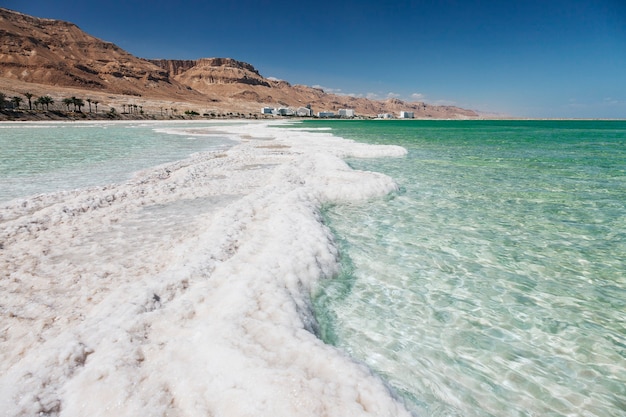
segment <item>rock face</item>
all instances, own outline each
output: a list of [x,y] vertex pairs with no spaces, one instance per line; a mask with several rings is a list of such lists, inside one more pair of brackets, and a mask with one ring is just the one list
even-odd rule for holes
[[151,62],[163,69],[175,79],[181,83],[191,87],[199,91],[210,92],[208,86],[216,84],[231,84],[258,85],[270,87],[270,83],[250,64],[229,58],[204,58],[197,60],[151,60]]
[[170,79],[168,72],[145,60],[135,57],[112,43],[106,42],[87,34],[71,23],[55,20],[37,18],[0,8],[0,76],[26,82],[104,91],[135,96],[151,94],[183,97],[188,92],[188,88]]
[[205,79],[207,84],[227,84],[240,83],[250,85],[263,85],[269,87],[270,85],[251,64],[235,60],[231,58],[204,58],[197,60],[148,60],[161,68],[171,75],[179,80],[186,80],[188,84],[201,79]]
[[204,58],[196,60],[149,60],[138,58],[113,44],[87,34],[71,23],[55,20],[37,18],[0,8],[0,87],[19,83],[21,89],[29,83],[65,88],[82,89],[142,98],[208,106],[219,111],[240,111],[257,113],[262,106],[278,107],[283,106],[297,107],[309,105],[316,111],[336,111],[343,108],[350,108],[360,115],[413,111],[416,117],[447,118],[470,118],[478,116],[475,112],[454,107],[432,106],[421,103],[408,103],[396,99],[383,101],[329,94],[320,89],[265,78],[250,64],[229,58]]

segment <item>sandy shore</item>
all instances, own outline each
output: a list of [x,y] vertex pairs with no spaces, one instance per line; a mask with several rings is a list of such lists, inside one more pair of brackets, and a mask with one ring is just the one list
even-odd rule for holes
[[218,128],[238,138],[239,144],[225,152],[209,152],[143,172],[127,183],[16,200],[0,209],[1,324],[0,333],[0,407],[6,415],[103,416],[167,415],[172,416],[400,416],[409,414],[378,377],[334,348],[317,339],[310,299],[320,279],[331,279],[338,271],[338,252],[332,235],[320,218],[320,205],[378,198],[396,189],[393,180],[381,174],[353,171],[340,159],[347,157],[403,156],[403,148],[363,145],[316,132],[271,127],[259,122]]

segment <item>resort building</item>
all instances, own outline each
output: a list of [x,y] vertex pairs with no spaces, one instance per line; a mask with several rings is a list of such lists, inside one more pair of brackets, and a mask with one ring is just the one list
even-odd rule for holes
[[322,118],[326,118],[335,117],[335,113],[333,112],[326,111],[324,112],[319,112],[317,113],[317,117]]
[[274,109],[274,113],[273,114],[281,116],[292,116],[296,113],[291,109],[289,108],[277,108],[279,109]]
[[295,110],[291,108],[287,107],[274,108],[270,107],[263,107],[261,110],[261,114],[265,115],[284,116],[288,116],[311,117],[313,113],[309,105],[306,107],[300,107]]
[[412,119],[415,117],[414,112],[404,111],[400,111],[399,118],[404,119]]
[[299,107],[296,111],[296,115],[300,117],[308,117],[312,116],[312,111],[310,108],[304,107]]
[[355,113],[354,109],[341,109],[337,112],[340,117],[351,118],[355,117]]

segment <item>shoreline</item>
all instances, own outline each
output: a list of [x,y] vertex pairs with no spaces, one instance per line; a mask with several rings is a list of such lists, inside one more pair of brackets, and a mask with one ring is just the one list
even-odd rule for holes
[[19,111],[0,111],[0,123],[5,122],[24,122],[47,121],[132,121],[145,121],[152,120],[156,121],[191,120],[229,120],[233,119],[240,120],[271,120],[271,118],[262,116],[259,113],[258,117],[250,117],[242,114],[238,115],[217,114],[214,116],[190,115],[185,114],[175,115],[142,114],[101,112],[97,113],[93,112],[81,112],[50,110],[51,111],[28,110],[21,110]]
[[97,113],[50,110],[51,111],[30,110],[8,111],[0,111],[0,124],[4,122],[43,122],[58,121],[62,122],[87,121],[203,121],[238,120],[243,122],[258,121],[265,121],[269,122],[297,120],[344,121],[354,120],[359,121],[369,120],[386,122],[391,121],[401,121],[405,122],[418,121],[457,121],[461,122],[482,121],[616,121],[626,121],[626,118],[531,118],[506,116],[508,117],[484,117],[447,119],[443,118],[420,118],[406,119],[396,118],[384,119],[366,116],[359,116],[352,118],[328,118],[306,117],[271,116],[260,114],[243,114],[216,113],[212,115],[190,115],[184,114],[172,115],[118,113],[113,114],[102,112]]
[[127,183],[43,195],[13,202],[2,208],[1,260],[8,267],[2,276],[7,324],[1,352],[0,405],[12,415],[46,413],[53,415],[136,415],[141,412],[244,416],[253,408],[256,414],[284,416],[410,416],[401,403],[370,370],[318,339],[310,298],[318,281],[337,275],[338,255],[333,236],[320,219],[321,205],[381,197],[397,188],[392,179],[381,174],[351,170],[342,157],[401,157],[406,151],[400,147],[365,145],[318,132],[314,133],[274,127],[262,122],[216,127],[238,137],[240,143],[225,151],[200,153],[186,159],[145,170]]

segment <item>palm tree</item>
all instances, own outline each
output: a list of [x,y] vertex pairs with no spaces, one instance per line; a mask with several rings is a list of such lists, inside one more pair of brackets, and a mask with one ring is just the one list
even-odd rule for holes
[[92,100],[89,98],[85,100],[88,102],[89,108],[89,113],[91,113],[91,106]]
[[123,111],[122,113],[126,113],[126,106],[127,105],[123,104],[122,103]]
[[69,106],[73,104],[73,99],[71,98],[67,98],[63,99],[63,104],[66,105],[68,113],[70,110]]
[[17,96],[13,96],[11,100],[14,105],[15,108],[19,110],[20,104],[22,102],[22,98]]
[[0,93],[0,110],[3,110],[5,105],[6,94],[1,92]]
[[74,106],[74,110],[78,109],[78,112],[81,112],[81,107],[85,106],[84,105],[84,101],[82,99],[74,97],[72,97],[72,103]]
[[49,111],[49,105],[54,103],[54,100],[49,96],[43,96],[38,99],[38,100],[42,105],[42,109],[44,104],[46,106],[46,110]]
[[32,110],[32,104],[31,99],[33,96],[33,94],[29,92],[24,93],[24,95],[27,98],[29,106],[29,110]]
[[97,107],[99,103],[99,101],[93,101],[93,102],[95,106],[95,113],[97,113]]

